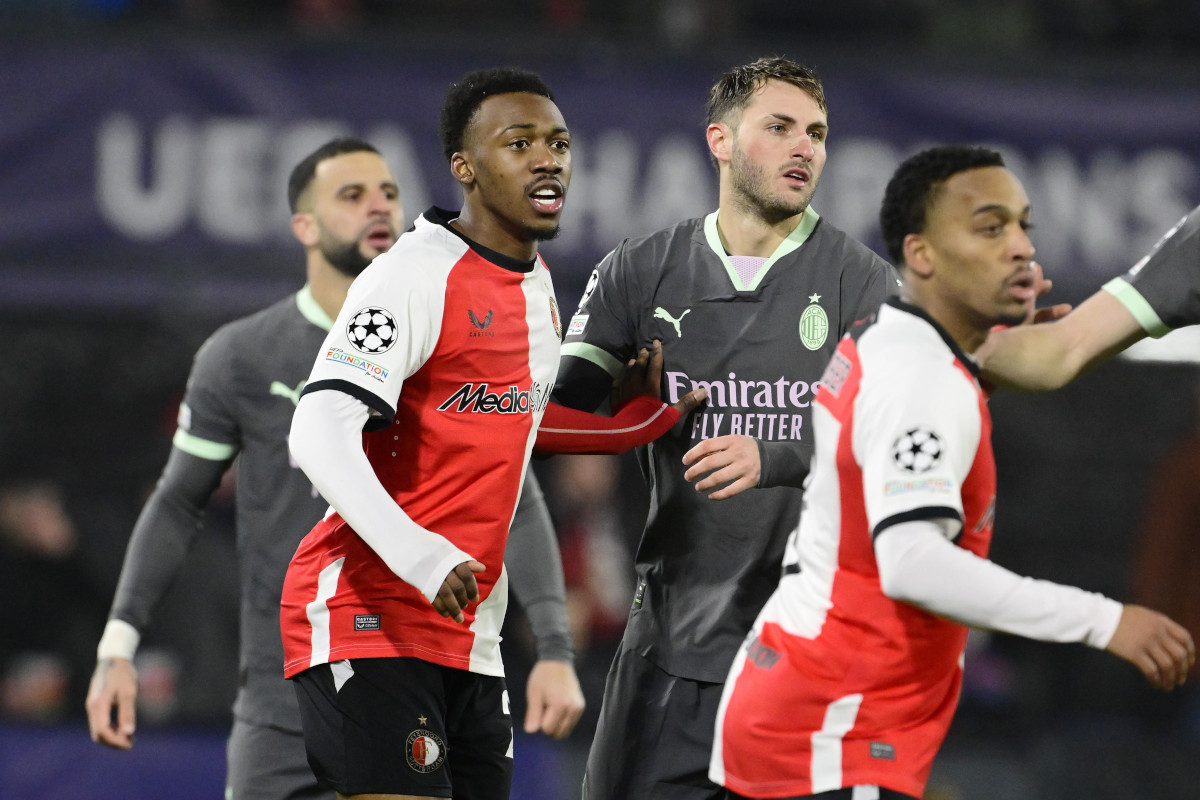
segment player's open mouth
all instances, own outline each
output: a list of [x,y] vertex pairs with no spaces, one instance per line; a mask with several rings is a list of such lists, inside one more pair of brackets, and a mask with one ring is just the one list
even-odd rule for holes
[[1035,299],[1036,291],[1034,285],[1034,279],[1032,274],[1026,270],[1017,276],[1009,280],[1006,288],[1010,296],[1023,302],[1027,302]]
[[784,172],[784,178],[791,184],[799,186],[803,186],[810,182],[810,173],[806,170],[802,168],[792,168]]
[[557,214],[562,210],[564,198],[564,190],[561,184],[554,180],[539,182],[528,195],[531,203],[538,212],[550,215]]
[[390,228],[386,225],[373,226],[368,230],[365,238],[368,244],[379,249],[386,249],[390,247],[395,238]]

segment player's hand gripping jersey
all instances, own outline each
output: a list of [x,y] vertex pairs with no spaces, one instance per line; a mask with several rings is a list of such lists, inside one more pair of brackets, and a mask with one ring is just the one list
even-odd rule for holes
[[1142,259],[1124,276],[1113,279],[1103,287],[1123,303],[1150,336],[1161,336],[1172,329],[1200,323],[1200,207],[1196,207],[1165,234],[1150,253]]
[[[560,321],[548,270],[539,257],[524,263],[466,241],[449,226],[446,214],[433,210],[355,280],[342,311],[318,357],[304,394],[341,392],[360,400],[374,412],[362,437],[366,457],[383,488],[398,508],[342,508],[318,524],[297,549],[285,582],[281,615],[287,677],[316,664],[352,657],[409,656],[485,674],[503,675],[497,643],[508,597],[502,557],[523,474],[557,370]],[[487,571],[477,575],[480,603],[466,611],[465,625],[440,616],[430,603],[451,568],[472,558],[484,563]],[[399,520],[399,524],[374,525],[377,513]],[[358,532],[343,517],[359,519],[362,514]]]

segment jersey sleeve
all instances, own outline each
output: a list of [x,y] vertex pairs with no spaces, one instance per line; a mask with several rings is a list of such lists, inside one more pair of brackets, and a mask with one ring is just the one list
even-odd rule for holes
[[614,416],[608,417],[576,410],[554,403],[548,403],[539,427],[534,448],[539,454],[595,454],[610,455],[619,454],[657,439],[671,429],[680,418],[679,410],[649,395],[641,395],[627,402]]
[[1182,219],[1161,238],[1154,248],[1123,276],[1114,279],[1103,287],[1125,306],[1149,335],[1158,337],[1175,328],[1200,323],[1200,205]]
[[868,268],[847,273],[843,280],[841,288],[841,302],[844,312],[841,319],[842,329],[838,335],[844,335],[851,327],[875,313],[886,299],[897,294],[900,286],[899,276],[895,268],[884,260],[872,254]]
[[241,433],[237,418],[230,404],[237,394],[234,382],[234,364],[236,351],[236,330],[226,325],[207,339],[196,354],[178,415],[178,426],[172,442],[174,447],[190,455],[211,461],[230,462],[241,448]]
[[555,394],[566,404],[574,408],[595,409],[606,397],[611,380],[620,376],[628,360],[637,351],[637,295],[630,283],[632,279],[626,244],[622,244],[604,258],[591,274],[577,310],[569,323],[560,351],[561,359]]
[[914,364],[910,362],[869,379],[886,382],[886,388],[869,391],[865,377],[855,413],[855,429],[852,433],[853,455],[862,468],[863,491],[869,527],[874,537],[895,524],[917,520],[949,521],[941,526],[949,539],[956,539],[962,528],[963,510],[961,489],[975,459],[982,432],[978,396],[972,383],[951,364]]
[[329,389],[339,390],[358,399],[374,412],[367,426],[368,430],[387,426],[393,418],[403,382],[418,370],[432,355],[441,329],[445,291],[445,271],[419,264],[419,254],[411,247],[400,251],[395,249],[378,258],[353,283],[340,313],[321,348],[303,394]]

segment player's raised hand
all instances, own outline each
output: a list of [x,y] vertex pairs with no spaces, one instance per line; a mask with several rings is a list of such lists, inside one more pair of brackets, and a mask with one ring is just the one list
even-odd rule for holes
[[129,660],[122,658],[105,658],[98,662],[91,680],[85,704],[92,741],[117,749],[130,749],[133,745],[136,718],[137,671]]
[[752,437],[741,435],[726,435],[704,440],[686,452],[683,457],[683,464],[687,468],[684,474],[686,480],[695,482],[695,490],[703,492],[714,489],[708,496],[714,500],[727,499],[757,486],[761,478],[761,457],[757,441]]
[[526,690],[526,710],[524,730],[528,733],[542,732],[556,739],[564,738],[573,730],[585,708],[585,700],[573,666],[568,662],[545,660],[538,660],[528,678]]
[[1072,308],[1071,304],[1062,303],[1040,308],[1036,306],[1038,300],[1049,292],[1053,285],[1053,281],[1044,277],[1043,269],[1039,263],[1035,261],[1030,264],[1033,275],[1033,283],[1035,291],[1034,299],[1030,303],[1026,318],[1026,323],[1038,323],[1051,322],[1065,316]]
[[465,618],[463,612],[469,603],[477,602],[479,595],[478,586],[473,574],[485,572],[486,566],[475,559],[460,563],[449,572],[432,604],[441,616],[453,618],[457,622],[463,622]]
[[1195,648],[1192,637],[1186,629],[1163,614],[1138,605],[1125,605],[1118,627],[1107,648],[1110,652],[1134,664],[1152,685],[1160,689],[1169,690],[1184,683],[1191,668],[1195,662]]

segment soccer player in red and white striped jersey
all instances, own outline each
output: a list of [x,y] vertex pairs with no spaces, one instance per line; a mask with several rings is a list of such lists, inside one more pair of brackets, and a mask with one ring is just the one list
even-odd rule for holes
[[556,376],[561,324],[549,272],[537,253],[538,241],[555,236],[571,172],[570,134],[547,86],[533,73],[505,68],[470,73],[450,89],[442,113],[443,148],[465,201],[459,214],[431,210],[357,278],[320,353],[296,410],[290,440],[294,457],[331,506],[331,512],[301,543],[287,571],[281,610],[286,675],[296,682],[309,760],[319,781],[344,795],[367,794],[431,797],[507,797],[512,767],[511,723],[498,646],[507,597],[504,546],[538,425]]
[[981,148],[939,147],[904,161],[889,184],[880,216],[889,253],[903,267],[903,299],[888,300],[873,319],[842,340],[822,378],[813,414],[816,448],[802,521],[788,544],[781,583],[760,614],[732,667],[719,708],[710,776],[741,798],[919,799],[958,702],[967,626],[979,626],[1048,641],[1080,642],[1109,651],[1136,664],[1153,685],[1167,690],[1183,682],[1196,654],[1189,632],[1161,614],[1072,587],[1017,576],[987,559],[995,503],[995,468],[990,441],[991,421],[972,356],[994,325],[1020,323],[1036,293],[1027,196],[998,154]]

